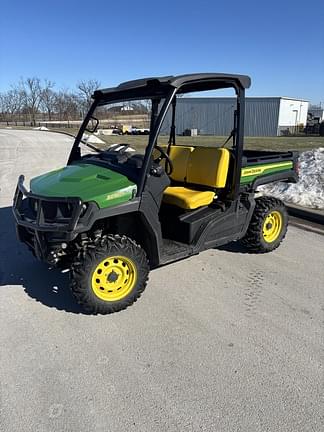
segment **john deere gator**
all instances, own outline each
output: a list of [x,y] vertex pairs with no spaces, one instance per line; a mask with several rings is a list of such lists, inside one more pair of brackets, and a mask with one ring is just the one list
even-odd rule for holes
[[[37,258],[70,271],[71,289],[76,300],[87,312],[105,314],[124,309],[138,299],[146,287],[150,270],[230,242],[239,241],[251,252],[260,253],[271,252],[279,246],[286,234],[288,218],[284,203],[272,196],[262,196],[257,192],[260,186],[274,181],[297,182],[297,153],[291,152],[254,151],[244,149],[245,90],[251,85],[249,76],[215,73],[201,73],[188,75],[146,78],[123,83],[116,87],[94,91],[92,104],[76,137],[66,166],[32,179],[29,192],[24,185],[24,177],[20,175],[14,198],[13,210],[19,239],[26,244]],[[185,94],[226,88],[233,88],[237,97],[233,118],[233,129],[226,142],[205,146],[199,145],[199,137],[188,138],[186,145],[177,144],[176,125],[177,96]],[[135,152],[131,143],[95,146],[87,143],[92,149],[85,152],[84,132],[95,133],[117,107],[129,106],[135,101],[140,101],[140,107],[150,107],[149,132],[148,137],[126,137],[131,140],[146,139],[145,151]],[[170,134],[165,146],[161,144],[161,126],[167,117],[170,124]]]

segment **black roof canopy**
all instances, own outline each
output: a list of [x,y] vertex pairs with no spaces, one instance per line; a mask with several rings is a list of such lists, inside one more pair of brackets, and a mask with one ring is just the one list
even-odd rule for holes
[[144,78],[131,81],[124,82],[113,88],[108,88],[95,91],[93,95],[93,99],[114,100],[124,97],[128,98],[157,96],[157,97],[165,95],[172,87],[179,89],[179,93],[186,93],[196,91],[201,91],[218,89],[231,87],[244,89],[250,87],[251,81],[249,77],[245,75],[236,75],[220,73],[197,73],[175,76],[153,77]]

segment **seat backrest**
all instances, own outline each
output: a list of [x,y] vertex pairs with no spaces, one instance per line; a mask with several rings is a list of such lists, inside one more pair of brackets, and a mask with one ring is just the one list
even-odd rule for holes
[[178,182],[185,182],[187,174],[187,169],[189,162],[190,154],[194,151],[194,147],[184,146],[176,146],[172,145],[170,148],[169,155],[171,160],[173,164],[173,171],[171,175],[171,179]]
[[[170,176],[173,181],[180,182],[184,183],[186,181],[187,171],[187,167],[189,162],[189,158],[191,153],[194,149],[194,147],[186,146],[182,146],[170,145],[169,156],[173,164],[173,171]],[[154,149],[153,155],[154,159],[160,156],[159,150]],[[159,146],[166,151],[168,146],[163,145]]]
[[201,185],[214,188],[221,188],[225,187],[228,171],[230,156],[229,150],[224,148],[206,147],[196,147],[193,151],[189,153],[189,162],[187,167],[186,183]]
[[[228,171],[230,157],[230,153],[228,149],[211,147],[198,147],[170,145],[169,155],[173,164],[173,171],[170,177],[173,181],[184,183],[190,183],[215,188],[221,188],[225,187]],[[157,157],[161,154],[156,150],[154,150],[153,156]],[[162,148],[167,150],[167,146],[162,145]]]

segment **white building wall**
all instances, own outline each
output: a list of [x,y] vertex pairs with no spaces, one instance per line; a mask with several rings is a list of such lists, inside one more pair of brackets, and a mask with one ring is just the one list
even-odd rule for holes
[[307,114],[309,105],[309,101],[291,99],[285,98],[281,98],[280,103],[278,123],[278,135],[281,135],[283,131],[288,129],[290,132],[294,132],[294,130],[298,125],[302,124],[305,126],[307,122]]

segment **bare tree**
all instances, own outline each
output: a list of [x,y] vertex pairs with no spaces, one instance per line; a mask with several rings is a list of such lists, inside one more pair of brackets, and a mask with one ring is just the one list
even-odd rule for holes
[[41,91],[41,105],[42,109],[46,111],[48,116],[48,120],[51,121],[52,117],[52,113],[53,113],[55,108],[56,94],[53,90],[55,83],[49,80],[45,80],[44,84],[44,88]]
[[70,120],[79,118],[80,108],[78,96],[66,90],[62,90],[56,94],[55,103],[55,110],[58,115],[59,120]]
[[95,90],[97,90],[100,86],[101,85],[99,81],[92,79],[86,81],[84,80],[80,81],[77,85],[77,89],[79,90],[79,95],[81,100],[83,104],[84,111],[87,111],[91,105],[92,99],[91,97]]
[[93,93],[101,84],[96,80],[80,81],[77,86],[78,92],[73,92],[66,90],[55,91],[54,82],[47,79],[43,81],[37,77],[32,77],[25,79],[21,79],[19,83],[6,92],[0,93],[0,119],[3,121],[9,121],[19,120],[23,117],[24,120],[29,119],[34,126],[38,117],[47,118],[50,122],[52,119],[67,120],[78,119],[83,116],[88,109],[91,103],[91,97]]
[[23,106],[24,100],[23,95],[20,89],[16,87],[12,87],[12,89],[0,95],[1,111],[3,115],[3,119],[7,121],[13,121],[15,115],[20,113]]
[[41,82],[38,77],[32,77],[25,80],[21,80],[20,85],[21,90],[24,97],[26,107],[29,113],[30,119],[35,126],[36,122],[36,114],[38,113],[41,100],[42,91]]
[[0,111],[1,121],[6,121],[7,119],[7,108],[6,93],[0,93]]

